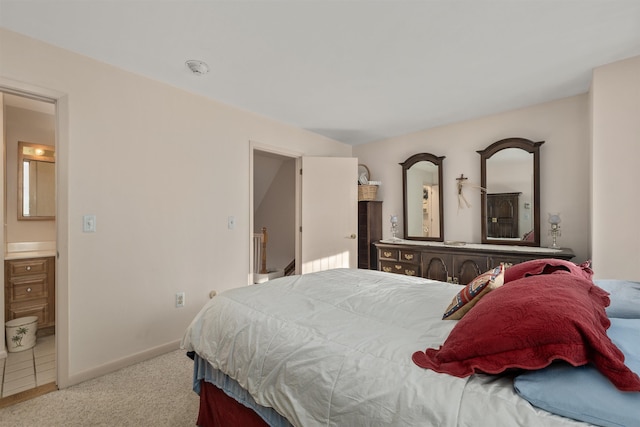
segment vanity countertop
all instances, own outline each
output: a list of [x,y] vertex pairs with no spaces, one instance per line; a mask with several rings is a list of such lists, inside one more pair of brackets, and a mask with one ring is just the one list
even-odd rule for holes
[[56,256],[56,243],[47,241],[45,242],[22,242],[8,243],[6,246],[4,259],[7,260],[34,258]]
[[35,258],[56,256],[56,250],[41,250],[39,251],[33,251],[13,252],[9,252],[5,253],[4,260],[11,260],[22,259]]

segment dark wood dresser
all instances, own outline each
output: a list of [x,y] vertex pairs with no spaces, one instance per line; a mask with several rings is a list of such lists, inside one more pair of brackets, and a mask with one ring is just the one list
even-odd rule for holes
[[558,252],[545,251],[541,248],[514,247],[494,245],[483,245],[475,244],[467,246],[450,246],[442,244],[412,244],[405,241],[399,244],[380,242],[374,243],[377,250],[378,264],[378,270],[411,276],[415,276],[464,285],[468,283],[480,274],[502,263],[515,264],[533,259],[552,258],[571,260],[575,255],[571,249],[563,249]]
[[371,244],[382,239],[382,201],[358,201],[358,268],[365,269],[377,269],[378,261],[378,256],[375,247]]

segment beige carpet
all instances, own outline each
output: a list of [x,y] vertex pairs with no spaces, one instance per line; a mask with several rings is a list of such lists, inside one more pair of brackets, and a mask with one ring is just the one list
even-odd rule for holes
[[0,410],[0,427],[26,427],[117,426],[180,426],[191,427],[195,426],[198,408],[198,396],[192,390],[193,363],[186,355],[184,350],[177,350],[98,378],[61,390],[50,393]]

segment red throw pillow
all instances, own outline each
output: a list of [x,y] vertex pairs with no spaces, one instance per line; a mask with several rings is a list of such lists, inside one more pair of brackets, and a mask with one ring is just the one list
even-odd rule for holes
[[566,271],[576,276],[591,280],[593,275],[593,271],[590,267],[591,262],[587,261],[579,265],[572,262],[559,259],[547,258],[549,259],[537,259],[515,264],[506,269],[504,281],[506,283],[528,276],[552,273],[556,271]]
[[564,272],[527,277],[514,281],[491,292],[484,297],[457,323],[439,350],[430,348],[413,354],[413,360],[418,366],[459,377],[465,377],[477,372],[496,374],[514,368],[534,370],[545,367],[555,360],[563,360],[574,366],[584,365],[591,362],[619,389],[625,391],[640,391],[640,378],[624,364],[624,356],[608,337],[605,330],[611,325],[604,311],[609,301],[607,293],[588,280]]

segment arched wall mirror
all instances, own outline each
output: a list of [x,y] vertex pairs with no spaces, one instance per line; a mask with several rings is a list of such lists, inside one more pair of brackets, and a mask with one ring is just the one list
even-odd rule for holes
[[540,246],[540,167],[539,150],[544,141],[535,142],[522,138],[509,138],[495,142],[485,149],[477,151],[481,157],[481,186],[487,191],[482,193],[481,223],[482,227],[482,243],[517,245],[522,246]]
[[442,197],[443,193],[442,186],[442,165],[444,157],[440,157],[427,153],[420,153],[412,156],[400,164],[403,169],[403,200],[404,204],[403,221],[404,238],[410,240],[443,241],[444,225]]
[[55,219],[56,204],[55,199],[55,147],[18,141],[18,220],[48,220]]

